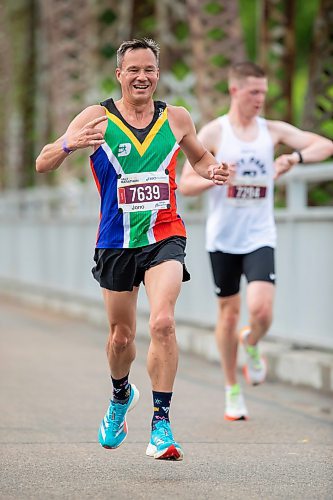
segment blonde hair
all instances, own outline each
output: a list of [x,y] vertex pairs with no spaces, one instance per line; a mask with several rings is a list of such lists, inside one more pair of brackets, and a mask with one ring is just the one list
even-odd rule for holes
[[241,81],[248,77],[264,78],[266,77],[266,73],[263,68],[254,63],[247,61],[236,63],[231,66],[229,70],[228,75],[229,82],[233,80]]

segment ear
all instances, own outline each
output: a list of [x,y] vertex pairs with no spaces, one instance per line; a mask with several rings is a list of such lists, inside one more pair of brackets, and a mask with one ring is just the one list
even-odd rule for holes
[[117,77],[118,82],[120,82],[120,78],[121,72],[120,68],[117,67],[115,71],[116,79]]
[[236,85],[232,84],[230,85],[229,86],[229,93],[232,97],[233,96],[237,93],[237,89],[238,90]]

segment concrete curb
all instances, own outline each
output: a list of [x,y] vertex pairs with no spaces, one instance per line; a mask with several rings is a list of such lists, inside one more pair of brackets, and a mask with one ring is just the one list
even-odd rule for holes
[[[268,374],[268,379],[272,381],[278,381],[291,384],[291,385],[308,387],[328,393],[333,392],[333,352],[324,352],[311,349],[302,349],[296,348],[291,344],[280,341],[268,340],[260,341],[260,349],[262,354],[266,357],[269,369]],[[219,355],[216,344],[213,330],[181,324],[177,326],[177,338],[179,347],[182,352],[187,352],[195,354],[211,362],[220,363]],[[147,324],[146,318],[140,318],[137,327],[137,335],[149,339]],[[238,367],[240,370],[245,361],[245,356],[241,346],[238,353]]]
[[[260,342],[261,351],[268,361],[268,379],[272,381],[279,381],[293,385],[306,387],[333,394],[333,351],[324,352],[312,349],[304,349],[296,348],[290,343],[274,340],[269,338]],[[89,300],[73,298],[59,294],[52,296],[45,296],[14,290],[0,292],[0,296],[10,300],[19,300],[26,305],[50,310],[57,313],[66,314],[74,318],[89,321],[107,330],[108,326],[104,309],[102,302],[94,302]],[[180,351],[194,354],[214,363],[220,363],[219,355],[216,345],[213,331],[207,328],[177,323],[177,337]],[[147,316],[139,315],[137,321],[137,337],[148,340],[149,336],[148,320]],[[241,368],[244,363],[244,352],[240,347],[238,357],[238,367]]]

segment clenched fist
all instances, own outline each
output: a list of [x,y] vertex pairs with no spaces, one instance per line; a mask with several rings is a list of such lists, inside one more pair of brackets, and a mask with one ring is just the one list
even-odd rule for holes
[[219,164],[211,165],[208,169],[208,173],[209,171],[210,178],[214,183],[218,185],[222,185],[228,180],[229,174],[229,164],[222,162]]

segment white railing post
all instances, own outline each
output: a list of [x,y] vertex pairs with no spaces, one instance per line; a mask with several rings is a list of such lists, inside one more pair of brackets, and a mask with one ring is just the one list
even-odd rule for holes
[[304,211],[307,207],[307,192],[308,194],[307,184],[305,180],[297,178],[287,181],[286,190],[286,201],[288,210],[295,212]]
[[333,164],[320,164],[315,164],[299,166],[300,165],[294,167],[286,174],[280,177],[277,182],[278,185],[286,185],[286,197],[287,209],[294,212],[298,212],[306,210],[308,207],[307,200],[309,182],[319,182],[331,180],[333,179]]

